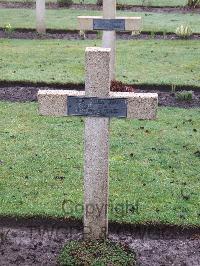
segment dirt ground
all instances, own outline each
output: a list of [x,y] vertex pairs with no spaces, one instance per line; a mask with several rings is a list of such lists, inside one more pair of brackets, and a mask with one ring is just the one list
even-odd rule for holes
[[[35,30],[31,29],[16,29],[11,33],[6,33],[4,29],[0,28],[0,38],[19,39],[55,39],[76,40],[81,40],[84,38],[80,35],[78,30],[57,30],[47,29],[47,30],[46,34],[41,35],[36,32]],[[138,39],[147,40],[151,39],[160,40],[179,40],[180,38],[173,33],[169,33],[163,34],[162,32],[158,32],[152,35],[151,32],[142,32],[138,35],[131,35],[131,32],[117,32],[117,39],[126,40],[134,40]],[[93,31],[94,32],[86,32],[85,37],[85,39],[88,39],[93,40],[99,38],[97,32]],[[200,40],[200,34],[193,34],[186,40]]]
[[[57,265],[57,257],[64,244],[71,240],[77,240],[82,238],[82,226],[81,222],[68,222],[56,220],[40,219],[23,219],[19,220],[11,219],[1,219],[0,224],[0,266],[18,265],[23,266],[42,265],[46,265],[50,266]],[[178,266],[200,266],[200,228],[186,229],[181,229],[180,227],[160,226],[128,226],[116,225],[110,224],[109,239],[115,242],[119,242],[127,246],[136,253],[138,266],[169,266],[173,265]]]
[[[135,87],[120,85],[120,82],[119,85],[114,84],[112,87],[112,90],[117,91],[121,90],[122,91],[133,91],[137,93],[140,92],[153,92],[158,93],[159,102],[159,106],[165,106],[185,108],[193,108],[200,107],[200,90],[199,90],[194,91],[194,96],[193,100],[188,102],[186,101],[178,101],[175,96],[173,92],[163,90],[159,90],[158,88],[149,90],[147,86],[146,90],[144,85],[140,90],[136,85]],[[69,89],[82,90],[84,89],[84,85],[78,85],[74,87],[71,85],[67,85],[63,88],[55,86],[53,87],[47,87],[43,86],[41,87],[37,86],[33,87],[29,86],[2,86],[1,84],[0,89],[0,100],[13,101],[21,102],[28,101],[37,101],[37,93],[39,89]]]

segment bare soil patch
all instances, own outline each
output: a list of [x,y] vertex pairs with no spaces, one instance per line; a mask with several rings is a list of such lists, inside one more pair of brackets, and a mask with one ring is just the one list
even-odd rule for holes
[[[200,108],[200,90],[187,87],[178,87],[177,90],[194,90],[194,97],[192,101],[181,101],[177,100],[174,93],[170,91],[170,86],[148,85],[125,85],[120,82],[116,82],[112,84],[111,90],[116,91],[133,91],[137,93],[140,92],[153,92],[158,93],[159,101],[159,106],[179,107],[182,108]],[[78,85],[70,84],[61,85],[57,84],[55,85],[37,84],[21,85],[5,83],[0,85],[0,100],[11,101],[16,102],[37,101],[37,93],[39,89],[58,89],[73,90],[71,89],[78,90],[84,90],[84,84],[76,84]]]
[[[0,239],[0,256],[1,266],[16,265],[30,265],[57,265],[57,257],[62,247],[69,241],[82,239],[82,223],[79,221],[72,221],[61,219],[33,218],[27,219],[1,218],[0,225],[1,238]],[[199,252],[200,246],[200,228],[191,228],[189,227],[183,228],[175,226],[155,225],[127,225],[110,223],[109,237],[112,241],[121,243],[126,245],[136,253],[138,265],[145,266],[153,265],[156,266],[166,265],[187,266],[200,266],[200,260]]]
[[[46,34],[39,34],[33,29],[22,29],[16,28],[13,32],[9,34],[5,32],[4,28],[0,28],[0,38],[21,39],[55,39],[77,40],[82,40],[84,36],[80,36],[79,31],[77,30],[59,30],[47,29],[47,30]],[[136,40],[140,39],[145,40],[153,39],[158,40],[176,40],[181,39],[173,33],[169,33],[157,32],[152,34],[151,32],[142,31],[141,34],[137,35],[131,35],[131,32],[117,32],[117,39],[124,40]],[[89,39],[91,40],[98,39],[99,37],[98,32],[96,31],[86,31],[85,35],[85,39]],[[187,39],[190,40],[200,40],[200,34],[193,34]]]

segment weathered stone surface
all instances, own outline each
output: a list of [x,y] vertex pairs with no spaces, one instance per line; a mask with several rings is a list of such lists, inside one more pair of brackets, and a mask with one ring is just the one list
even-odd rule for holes
[[81,30],[85,30],[83,31],[89,30],[93,30],[93,19],[96,18],[103,18],[100,16],[95,16],[97,17],[91,16],[79,16],[77,17],[78,21],[78,29]]
[[45,16],[45,0],[36,0],[36,29],[38,33],[42,34],[46,33]]
[[[125,18],[125,31],[141,31],[142,29],[142,21],[141,17],[123,17],[124,20]],[[121,19],[121,17],[117,17],[120,19]]]
[[[109,118],[101,118],[87,117],[85,120],[85,153],[84,176],[84,233],[86,239],[99,239],[107,237],[108,227],[108,219],[107,215],[108,195],[109,171],[108,152],[109,154]],[[110,78],[109,74],[110,70],[110,57],[111,49],[101,48],[86,48],[86,69],[85,96],[90,97],[108,97],[110,88]]]
[[64,90],[39,90],[38,93],[39,113],[40,115],[53,116],[62,116],[67,115],[66,110],[67,112],[67,97],[70,96],[82,96],[86,93],[84,91]]
[[[158,102],[158,95],[155,93],[145,93],[123,92],[110,92],[108,96],[106,91],[102,90],[99,84],[100,88],[98,93],[99,97],[104,97],[102,93],[106,93],[106,97],[117,98],[123,98],[127,99],[127,118],[132,119],[145,119],[150,120],[156,118]],[[56,116],[63,116],[68,115],[66,111],[67,111],[67,96],[82,96],[95,97],[93,93],[89,92],[88,94],[83,91],[57,90],[41,90],[38,92],[39,112],[41,115]],[[88,82],[87,84],[89,91],[92,85],[91,81],[93,80],[97,84],[93,87],[97,94],[98,86],[98,80],[93,79],[94,71],[91,77],[88,73]],[[107,88],[108,90],[109,79],[107,79]],[[89,69],[92,65],[88,66]],[[101,78],[103,79],[103,75]]]
[[115,80],[115,73],[116,51],[116,31],[134,31],[138,32],[141,31],[142,26],[142,22],[141,17],[116,17],[116,0],[104,0],[103,3],[103,16],[80,16],[78,17],[79,25],[79,30],[93,30],[95,29],[94,24],[94,20],[98,19],[99,20],[107,19],[109,20],[120,19],[124,20],[123,30],[120,26],[117,30],[116,28],[110,31],[105,29],[104,27],[102,28],[103,32],[102,41],[102,47],[107,48],[111,48],[110,69],[110,78],[111,80]]
[[107,97],[109,96],[110,84],[109,67],[110,69],[110,57],[111,49],[109,48],[91,47],[87,47],[85,53],[85,59],[86,57],[85,66],[85,70],[86,74],[85,81],[85,95],[88,97]]
[[[103,31],[102,42],[102,47],[107,48],[111,48],[110,67],[110,78],[111,80],[115,80],[115,71],[116,63],[115,65],[116,59],[116,31]],[[106,19],[115,19],[116,17],[116,0],[104,0],[103,3],[103,18]]]
[[127,118],[132,119],[142,119],[151,120],[156,118],[158,102],[158,94],[156,93],[144,93],[124,92],[110,92],[110,97],[113,98],[117,97],[118,98],[122,97],[127,99]]

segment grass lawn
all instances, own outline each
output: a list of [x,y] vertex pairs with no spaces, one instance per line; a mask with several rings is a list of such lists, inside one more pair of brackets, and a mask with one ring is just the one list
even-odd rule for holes
[[[118,212],[110,210],[110,220],[132,222],[159,222],[163,223],[200,225],[200,175],[200,166],[199,161],[200,157],[200,126],[199,121],[200,109],[187,110],[175,108],[159,108],[158,117],[156,121],[121,120],[113,119],[111,123],[110,156],[110,205],[121,207]],[[0,115],[1,119],[0,138],[0,207],[0,215],[8,215],[23,216],[30,215],[53,216],[70,216],[80,218],[82,214],[81,208],[75,209],[77,204],[82,204],[83,192],[83,133],[84,123],[82,118],[74,118],[68,117],[62,118],[42,117],[37,115],[37,103],[18,103],[0,102]],[[122,207],[126,202],[136,206],[138,201],[138,212],[122,213]],[[64,200],[69,201],[63,211],[62,204]]]
[[[151,6],[184,6],[187,4],[187,0],[118,0],[117,3],[122,4],[136,5]],[[74,3],[80,3],[91,4],[98,2],[95,0],[73,0]],[[33,0],[5,0],[3,1],[12,2],[33,2]],[[56,2],[56,0],[47,0],[47,2]]]
[[[24,81],[54,83],[84,83],[84,51],[87,46],[98,46],[102,44],[100,40],[75,41],[57,40],[16,40],[2,39],[0,42],[1,51],[0,60],[0,69],[1,73],[0,80],[13,81]],[[117,79],[123,82],[132,84],[136,83],[159,84],[165,84],[194,85],[199,86],[200,82],[200,41],[160,41],[152,40],[146,41],[138,40],[136,41],[117,41]]]
[[[121,11],[116,13],[120,16],[141,16],[143,20],[143,31],[151,31],[155,32],[159,31],[168,32],[175,32],[176,28],[181,25],[190,25],[194,33],[200,33],[200,16],[197,14],[170,14],[139,12],[140,13],[130,12]],[[78,29],[77,16],[82,15],[101,15],[103,12],[99,11],[60,9],[62,10],[47,10],[46,15],[46,24],[47,28],[56,29]],[[30,28],[35,29],[35,10],[27,9],[0,9],[0,27],[5,27],[6,24],[10,23],[13,28]]]

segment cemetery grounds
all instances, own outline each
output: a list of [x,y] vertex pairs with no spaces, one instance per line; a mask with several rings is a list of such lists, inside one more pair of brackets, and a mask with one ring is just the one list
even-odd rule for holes
[[[200,100],[200,21],[199,8],[191,9],[185,8],[186,1],[179,0],[173,1],[130,1],[121,1],[116,14],[126,16],[141,16],[143,20],[143,28],[141,34],[117,33],[117,47],[116,82],[112,83],[112,91],[158,92],[159,98],[158,116],[156,121],[124,120],[112,119],[110,129],[110,179],[109,238],[127,245],[135,252],[140,265],[200,265],[199,249],[200,245]],[[82,235],[83,175],[83,142],[84,118],[67,117],[63,118],[43,117],[38,115],[37,93],[39,89],[84,89],[84,51],[87,46],[101,46],[101,32],[86,32],[84,37],[78,30],[77,15],[99,15],[103,11],[91,0],[81,3],[77,1],[69,8],[59,8],[55,1],[47,2],[46,21],[47,33],[39,36],[35,30],[35,11],[33,1],[18,1],[0,1],[0,144],[0,265],[56,265],[57,257],[63,245],[70,239],[80,239]],[[174,32],[181,25],[189,25],[193,33],[187,38],[179,38]]]

